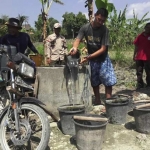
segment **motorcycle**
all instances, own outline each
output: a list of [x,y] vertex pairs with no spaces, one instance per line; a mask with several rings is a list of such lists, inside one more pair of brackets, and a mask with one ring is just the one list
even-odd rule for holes
[[[0,62],[4,54],[8,59],[7,63],[7,67],[2,68],[0,65],[0,87],[2,88],[7,87],[5,92],[7,96],[3,97],[3,101],[2,102],[4,106],[0,115],[0,138],[1,148],[4,150],[12,150],[17,149],[22,150],[45,150],[48,144],[50,136],[50,127],[48,118],[46,113],[42,107],[43,103],[36,98],[37,90],[35,90],[37,85],[35,83],[37,79],[36,70],[34,62],[27,57],[23,54],[19,53],[15,54],[12,56],[9,51],[7,46],[3,45],[0,45]],[[6,104],[6,98],[10,101]]]

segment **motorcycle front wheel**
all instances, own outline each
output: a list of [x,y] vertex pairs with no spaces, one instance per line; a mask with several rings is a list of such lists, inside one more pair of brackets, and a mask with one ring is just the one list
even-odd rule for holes
[[[21,109],[21,113],[20,111],[19,115],[20,133],[18,134],[16,133],[14,116],[12,110],[11,115],[12,116],[10,121],[11,121],[10,125],[7,125],[6,121],[7,119],[7,112],[5,115],[2,119],[0,126],[0,138],[1,148],[4,150],[45,150],[48,145],[50,136],[50,128],[49,121],[47,115],[44,111],[43,109],[36,105],[32,104],[22,104]],[[11,128],[10,126],[11,124]]]

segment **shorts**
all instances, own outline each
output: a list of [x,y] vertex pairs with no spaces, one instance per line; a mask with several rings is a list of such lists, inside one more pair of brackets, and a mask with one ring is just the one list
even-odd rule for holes
[[115,85],[117,81],[116,76],[114,72],[113,66],[109,57],[108,55],[103,62],[94,61],[90,61],[91,75],[91,83],[92,87],[98,86],[98,85],[102,84],[106,86],[111,86]]

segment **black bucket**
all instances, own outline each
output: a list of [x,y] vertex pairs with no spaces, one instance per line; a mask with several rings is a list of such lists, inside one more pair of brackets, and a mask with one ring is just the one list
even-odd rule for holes
[[132,104],[133,108],[128,112],[128,115],[134,117],[133,109],[137,106],[144,105],[145,104],[149,104],[150,102],[150,100],[142,100],[138,101],[134,101]]
[[136,130],[141,133],[150,134],[150,107],[136,108],[136,106],[133,110],[134,118],[135,120]]
[[[80,120],[74,119],[76,134],[76,142],[78,150],[100,150],[102,149],[102,145],[104,141],[105,135],[106,126],[108,122],[109,121],[96,121]],[[105,118],[105,117],[98,115],[97,115],[88,114],[83,116],[92,117],[101,117]]]
[[[126,123],[126,119],[128,110],[128,105],[129,101],[128,100],[122,101],[118,101],[117,103],[117,98],[111,98],[113,99],[106,100],[105,104],[106,108],[106,114],[109,119],[109,122],[113,124],[122,124]],[[116,102],[108,102],[112,100],[116,100]]]
[[79,65],[80,61],[80,54],[79,49],[75,55],[71,55],[65,56],[65,60],[68,67],[70,68],[77,67]]
[[[74,104],[76,105],[69,104],[67,105],[63,105],[58,108],[60,118],[60,122],[62,131],[65,135],[75,135],[75,128],[73,120],[73,115],[84,114],[85,112],[85,107],[80,107],[79,108],[80,104]],[[74,109],[73,107],[69,109],[67,107],[69,106],[74,106]]]

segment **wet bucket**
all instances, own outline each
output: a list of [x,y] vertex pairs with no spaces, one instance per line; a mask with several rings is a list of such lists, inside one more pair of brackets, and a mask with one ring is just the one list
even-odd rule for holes
[[123,99],[116,97],[118,98],[107,99],[105,102],[106,110],[106,114],[109,119],[109,122],[113,124],[122,124],[126,123],[126,119],[128,110],[128,102],[129,104],[128,98],[125,99],[124,97]]
[[65,135],[75,135],[75,126],[73,120],[73,115],[84,114],[85,112],[85,106],[83,105],[78,104],[72,105],[73,104],[69,104],[67,105],[63,105],[58,108],[60,119],[60,123],[62,131]]
[[105,133],[107,122],[108,124],[108,119],[102,116],[98,115],[97,115],[85,114],[87,115],[78,116],[74,116],[74,120],[76,133],[76,143],[78,150],[100,150],[102,149],[102,145],[104,140]]
[[133,110],[134,118],[135,120],[136,130],[141,133],[150,134],[150,104],[143,104],[145,105],[136,106]]

